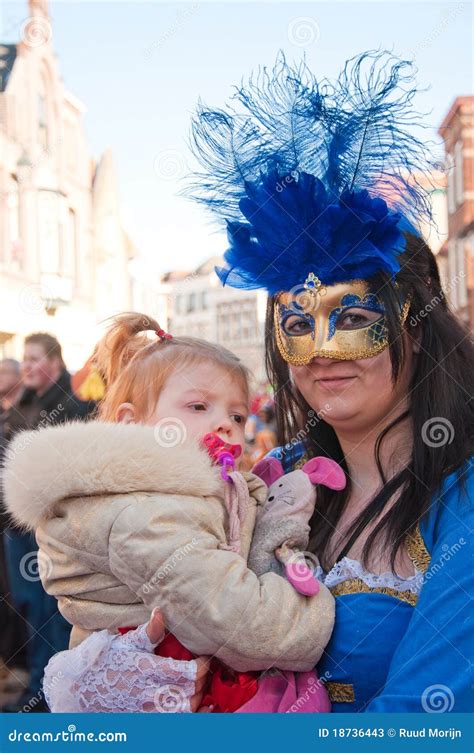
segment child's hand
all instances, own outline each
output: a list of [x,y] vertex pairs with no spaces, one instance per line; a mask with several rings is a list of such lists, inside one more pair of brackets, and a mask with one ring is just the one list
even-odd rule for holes
[[152,645],[155,646],[164,638],[165,630],[164,618],[159,609],[155,608],[152,612],[151,616],[146,628],[146,633]]
[[291,546],[292,542],[286,541],[279,547],[275,551],[275,555],[278,560],[284,565],[285,565],[289,562],[291,558],[295,556],[296,552]]

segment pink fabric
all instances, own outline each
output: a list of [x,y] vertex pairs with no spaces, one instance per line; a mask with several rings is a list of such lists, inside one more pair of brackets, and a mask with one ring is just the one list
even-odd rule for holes
[[266,675],[259,679],[257,692],[254,697],[238,709],[237,713],[325,713],[331,711],[330,701],[325,687],[318,679],[316,671],[295,673],[288,670],[274,675]]
[[237,472],[231,472],[225,487],[225,503],[228,513],[229,519],[228,524],[229,528],[228,541],[226,545],[221,545],[220,548],[230,550],[240,554],[240,530],[245,518],[248,509],[249,499],[249,495],[248,486],[243,476]]

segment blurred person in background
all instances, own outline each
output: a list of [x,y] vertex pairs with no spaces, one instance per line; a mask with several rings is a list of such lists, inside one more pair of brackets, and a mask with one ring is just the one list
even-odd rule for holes
[[246,444],[242,462],[246,470],[250,470],[256,462],[262,458],[272,449],[276,446],[277,442],[274,405],[273,397],[268,385],[262,383],[259,388],[258,392],[253,395],[251,402],[251,413],[247,421],[245,429],[245,436]]
[[[58,611],[56,599],[46,594],[41,583],[38,570],[37,546],[34,536],[10,525],[4,532],[4,547],[9,591],[15,610],[23,619],[28,635],[26,647],[28,669],[30,673],[29,684],[16,703],[8,703],[1,708],[3,712],[34,711],[48,711],[41,687],[44,668],[53,654],[68,647],[70,626]],[[2,417],[2,436],[3,454],[11,439],[20,431],[34,429],[65,422],[72,419],[85,419],[95,405],[78,400],[71,389],[71,378],[63,360],[61,345],[55,337],[46,333],[35,333],[25,338],[23,362],[21,366],[22,389],[17,400],[8,406]]]
[[257,416],[260,424],[255,436],[255,441],[252,454],[252,462],[254,464],[264,457],[267,453],[277,445],[277,439],[275,419],[275,412],[272,404],[266,404],[258,412]]
[[[25,653],[22,649],[27,639],[26,631],[22,620],[10,603],[10,597],[8,581],[6,574],[6,563],[4,547],[4,533],[8,523],[8,516],[0,499],[0,622],[2,629],[0,636],[0,685],[2,693],[13,692],[19,688],[14,672],[9,671],[14,667],[16,671],[19,666],[25,667]],[[5,426],[10,410],[19,399],[23,390],[19,361],[12,358],[6,358],[0,361],[0,468],[3,463]]]

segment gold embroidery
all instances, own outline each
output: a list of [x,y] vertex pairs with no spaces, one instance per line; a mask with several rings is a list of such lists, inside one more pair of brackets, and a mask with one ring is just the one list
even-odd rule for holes
[[292,470],[298,470],[302,468],[305,463],[309,460],[309,455],[305,454],[296,462],[292,468]]
[[[387,587],[370,587],[365,582],[358,578],[351,578],[337,585],[331,589],[331,593],[335,596],[358,593],[380,593],[388,595],[415,606],[418,599],[418,595],[408,590],[402,591]],[[410,534],[406,537],[406,547],[409,556],[418,571],[425,573],[428,569],[431,557],[424,542],[418,525],[414,533]]]
[[418,524],[413,534],[408,534],[406,544],[408,555],[419,572],[426,573],[430,563],[431,557],[427,549],[421,534],[419,524]]
[[355,693],[353,684],[344,683],[329,681],[325,683],[331,702],[336,703],[351,703],[355,702]]
[[387,587],[370,587],[365,582],[358,578],[352,578],[342,582],[329,590],[335,596],[359,593],[380,593],[394,597],[411,605],[415,606],[417,602],[418,596],[410,591],[399,591],[395,589]]

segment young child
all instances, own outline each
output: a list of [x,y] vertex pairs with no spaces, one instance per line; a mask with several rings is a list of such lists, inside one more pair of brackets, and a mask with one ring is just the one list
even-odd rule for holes
[[[176,646],[191,655],[178,654],[177,659],[207,654],[235,672],[236,686],[242,687],[241,674],[273,668],[306,672],[316,665],[331,635],[334,617],[334,600],[322,583],[316,596],[303,597],[283,578],[272,571],[259,577],[246,566],[258,506],[265,503],[267,486],[251,473],[224,472],[213,462],[202,441],[210,432],[228,445],[243,445],[249,398],[247,371],[235,356],[223,348],[192,338],[170,338],[155,321],[138,313],[118,316],[96,352],[97,364],[107,386],[98,420],[83,424],[72,424],[21,435],[12,445],[6,465],[4,483],[7,506],[16,523],[35,531],[40,550],[40,574],[45,589],[58,598],[60,611],[73,626],[70,649],[97,631],[114,631],[146,622],[154,608],[159,606],[170,634],[162,655],[171,656]],[[112,699],[112,711],[128,710],[123,692],[113,693],[120,680],[120,671],[111,672],[103,695]],[[82,698],[75,698],[76,707],[61,710],[88,710],[86,687]],[[239,699],[239,705],[255,694],[255,681]],[[135,693],[140,692],[140,668],[137,664]],[[170,653],[169,640],[177,642]],[[156,333],[150,342],[147,331]]]

